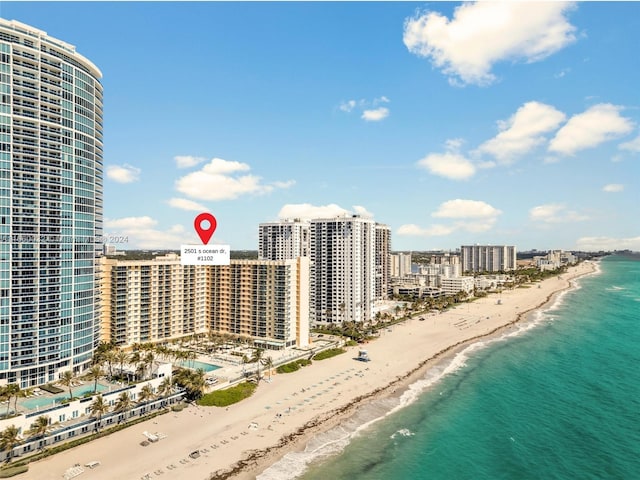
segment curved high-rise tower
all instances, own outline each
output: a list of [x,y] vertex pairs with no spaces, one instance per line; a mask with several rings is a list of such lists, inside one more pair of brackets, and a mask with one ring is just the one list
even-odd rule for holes
[[76,52],[75,47],[19,22],[0,19],[0,384],[17,383],[23,388],[56,380],[63,370],[79,371],[89,363],[99,340],[98,258],[102,244],[102,128],[103,97],[100,71],[94,64]]

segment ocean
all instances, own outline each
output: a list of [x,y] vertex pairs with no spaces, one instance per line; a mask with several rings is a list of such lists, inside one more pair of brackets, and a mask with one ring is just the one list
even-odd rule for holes
[[313,438],[303,452],[290,453],[259,476],[259,480],[298,478],[304,480],[417,479],[442,480],[640,479],[640,257],[613,255],[600,260],[597,272],[577,280],[572,288],[559,295],[552,305],[532,313],[515,328],[495,339],[485,339],[442,361],[399,397],[371,402],[339,427]]

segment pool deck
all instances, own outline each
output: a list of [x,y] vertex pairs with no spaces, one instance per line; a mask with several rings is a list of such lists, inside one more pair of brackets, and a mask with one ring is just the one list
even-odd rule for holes
[[[61,393],[51,393],[37,387],[30,389],[31,394],[24,398],[18,400],[17,404],[18,408],[18,412],[22,411],[28,413],[60,404],[59,400],[69,398],[69,387],[63,386],[55,383],[54,386],[63,390]],[[82,398],[89,390],[92,394],[94,381],[85,381],[77,380],[71,387],[74,398]],[[102,380],[97,382],[98,394],[108,392],[113,389],[121,387],[118,383]],[[82,393],[78,394],[76,390],[83,386]],[[0,411],[4,405],[6,408],[6,401],[0,404]],[[36,398],[38,401],[36,406],[31,406]]]

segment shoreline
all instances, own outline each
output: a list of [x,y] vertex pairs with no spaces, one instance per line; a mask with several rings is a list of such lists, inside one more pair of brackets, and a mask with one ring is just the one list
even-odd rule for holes
[[573,282],[581,277],[593,274],[598,271],[592,261],[590,271],[580,273],[566,279],[566,285],[562,288],[551,292],[539,304],[518,313],[514,319],[486,333],[475,336],[446,347],[418,364],[415,368],[404,375],[393,380],[388,384],[354,399],[349,404],[325,413],[312,421],[300,427],[294,432],[286,437],[281,438],[279,443],[262,451],[257,452],[235,464],[232,468],[226,471],[212,473],[206,480],[245,480],[254,479],[272,465],[281,459],[288,453],[302,451],[313,436],[330,430],[354,415],[358,409],[370,402],[383,398],[402,395],[414,382],[421,380],[432,367],[449,356],[454,357],[469,346],[482,339],[493,340],[515,325],[520,323],[534,312],[552,304],[559,295],[574,288]]
[[[289,453],[303,451],[314,436],[328,431],[349,419],[363,407],[377,399],[400,398],[414,382],[423,378],[429,369],[477,341],[498,336],[522,321],[532,312],[554,301],[555,296],[572,287],[576,278],[597,271],[594,262],[583,262],[564,273],[561,278],[551,277],[529,288],[521,288],[494,294],[460,305],[440,314],[423,314],[424,321],[412,318],[383,331],[380,336],[366,345],[371,361],[366,363],[355,361],[359,347],[347,347],[347,353],[311,364],[292,374],[277,374],[261,382],[253,396],[226,408],[190,406],[180,412],[170,412],[31,464],[28,472],[15,478],[59,479],[72,465],[100,461],[99,468],[85,469],[82,478],[86,480],[110,480],[114,478],[143,479],[225,479],[243,480],[256,477]],[[161,440],[145,447],[141,446],[144,431],[160,434]],[[201,454],[196,458],[190,456],[196,449]]]

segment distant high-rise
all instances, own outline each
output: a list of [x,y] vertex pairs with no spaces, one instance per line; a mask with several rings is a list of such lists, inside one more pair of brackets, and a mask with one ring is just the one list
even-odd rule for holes
[[259,224],[259,247],[258,258],[268,260],[286,260],[309,256],[309,223],[298,219],[264,223]]
[[412,257],[411,253],[399,253],[395,254],[392,254],[390,258],[390,275],[393,277],[404,277],[409,276],[412,272]]
[[367,321],[372,318],[373,306],[375,299],[376,264],[375,251],[375,221],[357,216],[346,216],[337,218],[315,219],[311,221],[310,238],[311,275],[310,292],[310,317],[313,323],[341,323],[345,321]]
[[98,262],[102,247],[103,186],[103,90],[100,70],[89,60],[77,53],[74,46],[48,36],[45,32],[17,22],[0,19],[0,346],[0,384],[17,383],[23,388],[57,380],[60,372],[66,370],[80,371],[89,364],[99,340],[99,293],[97,288]]
[[375,300],[384,300],[388,298],[389,290],[389,283],[391,268],[391,230],[387,225],[376,223],[375,226],[375,264],[376,268],[375,287]]
[[473,246],[461,246],[461,255],[462,272],[504,272],[516,269],[516,246],[511,246],[471,245]]

